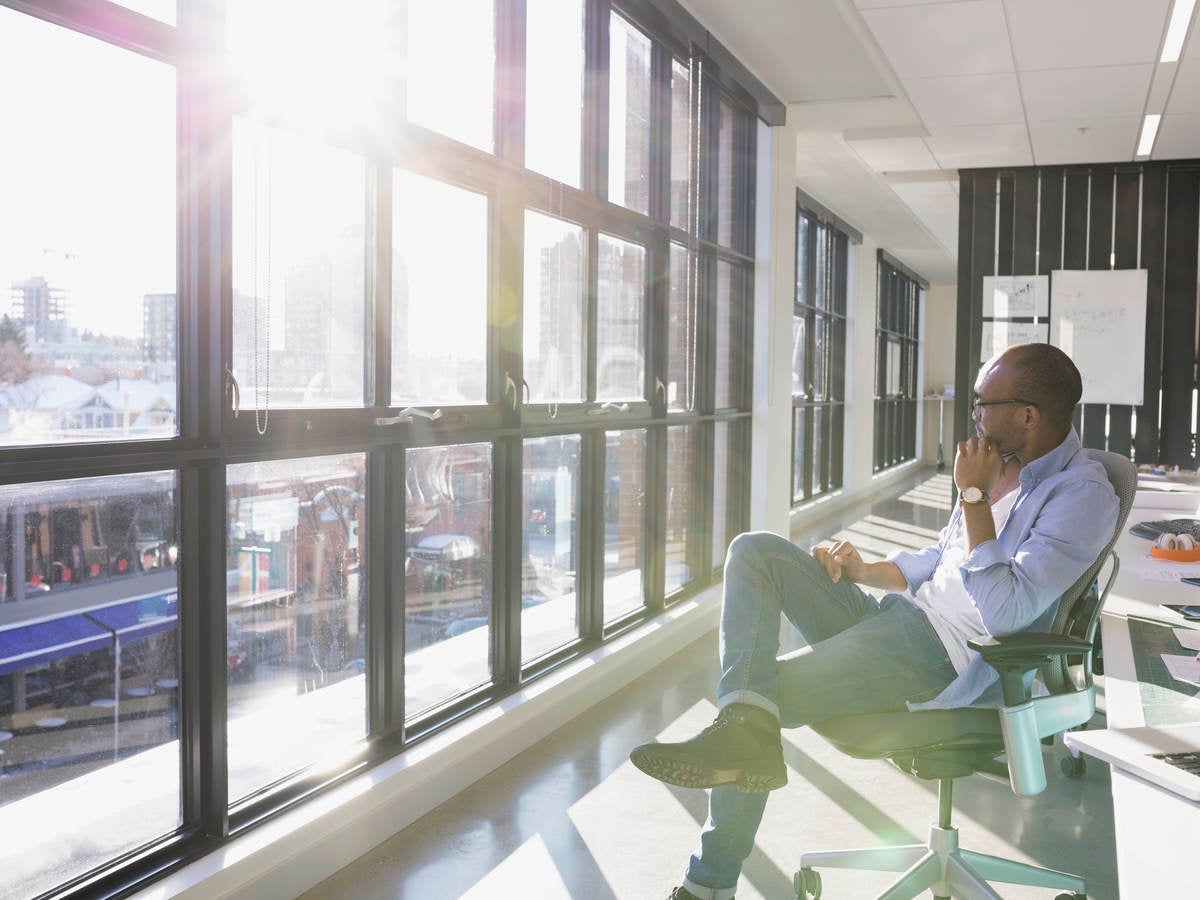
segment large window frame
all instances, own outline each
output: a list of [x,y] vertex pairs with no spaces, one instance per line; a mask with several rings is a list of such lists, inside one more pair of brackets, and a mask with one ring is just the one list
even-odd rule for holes
[[[108,861],[58,888],[64,897],[130,891],[369,765],[385,760],[458,719],[523,688],[528,682],[714,584],[720,577],[725,542],[748,524],[754,221],[757,116],[779,125],[783,107],[709,36],[704,43],[722,64],[693,44],[698,25],[673,2],[585,0],[585,58],[580,187],[565,185],[523,167],[525,11],[523,0],[496,1],[493,154],[404,120],[404,79],[392,83],[394,124],[380,134],[261,115],[232,82],[212,73],[226,71],[224,4],[218,0],[181,0],[175,25],[108,3],[2,0],[4,6],[175,67],[178,81],[178,381],[177,438],[0,449],[5,481],[14,484],[161,471],[177,472],[179,515],[179,749],[182,774],[181,827],[131,855]],[[361,552],[365,575],[367,735],[333,767],[302,769],[231,806],[227,751],[227,650],[225,597],[228,580],[227,470],[236,465],[351,453],[366,454],[365,537]],[[239,115],[320,141],[364,159],[363,395],[361,405],[269,409],[233,379],[233,122]],[[492,458],[489,679],[412,716],[405,708],[405,553],[393,523],[406,521],[405,454],[413,449],[489,442]],[[407,170],[485,195],[488,201],[487,402],[399,409],[391,405],[393,172]],[[531,660],[521,658],[523,497],[522,442],[557,435],[579,438],[578,509],[596,511],[578,520],[575,638]],[[521,303],[525,265],[521,224],[528,210],[578,224],[585,236],[583,345],[585,393],[577,402],[527,403],[524,390]],[[648,213],[608,202],[608,26],[614,13],[652,41]],[[640,322],[644,354],[642,394],[613,403],[597,399],[598,243],[604,235],[645,249]],[[619,430],[643,431],[645,496],[640,505],[644,598],[638,608],[606,621],[604,613],[606,440]],[[693,401],[684,409],[668,404],[666,336],[671,244],[687,249],[686,290],[695,319],[690,361]],[[690,524],[681,546],[689,576],[667,590],[668,430],[687,436]],[[672,70],[690,74],[689,213],[685,224],[671,219]]]
[[792,462],[791,503],[796,506],[843,487],[847,324],[847,280],[850,237],[818,213],[802,205],[797,210],[796,288],[793,315],[792,395]]
[[877,473],[915,459],[917,455],[917,426],[920,410],[920,372],[923,361],[920,339],[920,319],[927,283],[880,248],[877,255],[877,308],[874,451],[874,469]]

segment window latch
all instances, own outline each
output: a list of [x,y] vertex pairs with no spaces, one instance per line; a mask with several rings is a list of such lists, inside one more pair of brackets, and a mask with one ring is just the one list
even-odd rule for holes
[[417,418],[436,420],[442,418],[443,412],[441,408],[430,410],[418,407],[407,407],[394,416],[376,418],[374,423],[378,426],[383,426],[408,423]]

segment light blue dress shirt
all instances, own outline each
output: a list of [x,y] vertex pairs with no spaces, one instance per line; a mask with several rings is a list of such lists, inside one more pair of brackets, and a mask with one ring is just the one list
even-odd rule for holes
[[[977,545],[960,568],[964,585],[989,634],[999,636],[1024,631],[1047,631],[1052,625],[1062,593],[1080,577],[1113,536],[1119,504],[1103,466],[1085,456],[1074,428],[1060,445],[1026,465],[1020,470],[1018,495],[1008,519],[996,538]],[[998,673],[977,654],[968,650],[971,658],[966,668],[936,697],[926,702],[909,704],[910,710],[1002,705]],[[956,508],[936,544],[916,553],[898,551],[888,556],[901,570],[913,595],[935,572],[944,547],[963,510]]]

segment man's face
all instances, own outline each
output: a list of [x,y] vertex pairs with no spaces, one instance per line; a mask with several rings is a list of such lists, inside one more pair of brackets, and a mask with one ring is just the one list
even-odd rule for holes
[[972,411],[978,437],[990,441],[999,453],[1006,455],[1019,452],[1024,445],[1027,434],[1024,427],[1025,406],[1019,403],[1001,402],[1014,399],[1013,374],[1002,357],[982,371],[975,385],[975,400],[977,404]]

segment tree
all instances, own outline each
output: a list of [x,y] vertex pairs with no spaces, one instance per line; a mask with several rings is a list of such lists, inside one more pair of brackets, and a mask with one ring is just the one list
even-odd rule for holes
[[7,314],[0,318],[0,384],[20,384],[27,380],[33,372],[34,366],[28,352],[24,330],[20,323],[11,319]]

